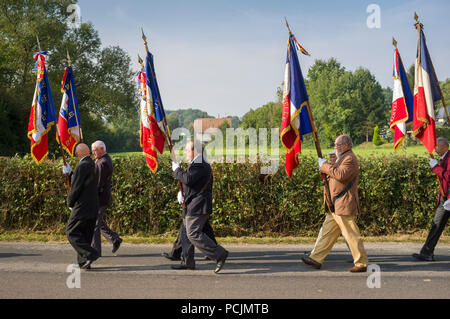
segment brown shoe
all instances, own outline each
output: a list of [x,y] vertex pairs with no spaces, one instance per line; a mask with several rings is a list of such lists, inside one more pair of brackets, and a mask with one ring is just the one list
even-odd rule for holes
[[320,269],[321,268],[321,264],[312,259],[308,257],[302,257],[301,259],[304,263],[313,267],[317,269]]
[[356,273],[361,272],[365,272],[367,271],[367,267],[361,267],[355,266],[353,267],[349,269],[347,269],[351,272]]

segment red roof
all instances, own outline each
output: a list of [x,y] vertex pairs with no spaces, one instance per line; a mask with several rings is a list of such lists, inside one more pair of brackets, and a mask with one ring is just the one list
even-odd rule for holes
[[[196,118],[193,123],[194,131],[198,133],[202,133],[206,131],[207,129],[212,128],[217,128],[221,125],[226,121],[228,122],[229,127],[232,127],[232,123],[231,118]],[[201,132],[197,129],[201,127]]]

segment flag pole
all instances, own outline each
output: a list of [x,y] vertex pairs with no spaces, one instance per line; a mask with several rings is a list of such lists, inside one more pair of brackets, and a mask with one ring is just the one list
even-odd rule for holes
[[[437,82],[439,92],[441,95],[441,100],[444,106],[445,111],[447,116],[447,123],[449,123],[450,125],[450,120],[449,116],[440,87],[436,74],[430,57],[429,61],[430,60],[432,68],[435,78]],[[420,40],[421,34],[420,32],[423,26],[423,24],[419,22],[419,18],[416,12],[414,14],[414,18],[416,22],[414,25],[418,31],[419,37],[419,46],[420,44]],[[439,185],[439,189],[441,194],[444,194],[443,187],[440,180],[438,176],[436,176]],[[432,155],[431,153],[429,158],[434,159],[433,153]],[[418,52],[419,56],[422,52]]]
[[[78,128],[79,128],[80,143],[83,143],[83,138],[82,129],[80,124],[78,120],[79,113],[79,109],[78,111],[78,114],[75,115],[76,120]],[[71,99],[72,97],[72,102],[75,108],[75,102],[73,94],[73,88],[71,82],[70,84],[71,92],[72,94]],[[68,50],[67,48],[67,62],[68,66],[71,66],[71,61]]]
[[[319,140],[315,123],[310,106],[309,101],[308,99],[306,102],[306,107],[309,118],[311,122],[312,128],[313,137],[318,157],[323,158],[323,156]],[[333,204],[331,200],[331,195],[328,180],[325,173],[321,173],[322,178],[324,182],[325,192],[326,197],[330,204]],[[292,36],[292,32],[285,16],[285,22],[290,36]]]
[[[167,142],[169,149],[170,152],[172,152],[173,146],[172,140],[171,139],[170,130],[167,124],[167,121],[165,116],[164,115],[163,119],[167,134],[165,134],[166,136]],[[147,39],[144,33],[143,28],[141,28],[142,33],[142,37],[147,53],[147,57],[149,53]],[[178,185],[181,193],[183,197],[183,205],[186,209],[186,205],[182,183],[178,180]],[[155,77],[153,73],[151,76],[156,80],[156,75]],[[161,101],[159,101],[161,106],[162,105]],[[146,76],[149,77],[148,73]],[[152,72],[154,72],[153,69]]]

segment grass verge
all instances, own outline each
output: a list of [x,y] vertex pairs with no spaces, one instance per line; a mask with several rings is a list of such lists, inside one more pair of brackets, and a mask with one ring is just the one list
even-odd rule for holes
[[[316,237],[298,237],[294,236],[266,237],[254,237],[247,236],[243,237],[218,237],[217,240],[222,244],[314,244]],[[9,241],[33,242],[54,243],[67,243],[67,239],[65,235],[46,232],[5,231],[0,233],[0,241],[8,242]],[[363,236],[364,242],[404,242],[423,243],[427,235],[427,231],[421,231],[410,234],[396,234],[380,236]],[[173,233],[158,235],[128,235],[122,236],[124,243],[131,244],[172,244],[176,239]],[[439,243],[444,244],[450,244],[450,236],[444,235],[440,238]],[[342,236],[337,242],[344,243]]]

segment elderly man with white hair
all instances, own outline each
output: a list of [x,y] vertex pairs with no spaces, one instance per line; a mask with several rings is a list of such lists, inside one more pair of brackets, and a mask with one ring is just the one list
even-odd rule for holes
[[118,234],[110,229],[104,220],[104,215],[111,201],[111,184],[113,169],[112,161],[106,150],[106,144],[102,141],[98,140],[93,143],[91,147],[94,156],[96,160],[96,167],[98,175],[97,185],[99,201],[99,208],[93,237],[91,246],[98,251],[100,257],[101,255],[101,233],[113,246],[112,253],[115,253],[119,248],[122,241]]

